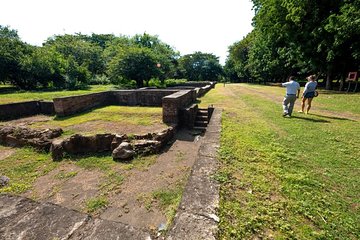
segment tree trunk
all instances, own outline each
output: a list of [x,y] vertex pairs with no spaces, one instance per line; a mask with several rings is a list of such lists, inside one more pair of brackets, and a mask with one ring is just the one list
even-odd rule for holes
[[345,77],[342,75],[340,80],[339,91],[343,91],[345,81]]
[[327,90],[331,90],[332,86],[331,71],[331,69],[328,69],[326,77],[326,85],[325,89]]

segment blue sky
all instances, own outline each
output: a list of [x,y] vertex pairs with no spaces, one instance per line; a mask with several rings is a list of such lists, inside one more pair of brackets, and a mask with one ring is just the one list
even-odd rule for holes
[[241,39],[252,30],[251,21],[254,14],[252,10],[252,3],[248,0],[155,0],[151,1],[147,0],[61,0],[4,0],[1,4],[0,25],[8,25],[12,28],[17,29],[22,40],[34,45],[39,45],[52,35],[59,34],[80,32],[85,34],[98,33],[112,33],[116,35],[125,35],[132,36],[138,33],[148,33],[154,35],[158,35],[160,39],[173,47],[183,55],[199,51],[215,54],[220,57],[221,63],[225,62],[228,46]]

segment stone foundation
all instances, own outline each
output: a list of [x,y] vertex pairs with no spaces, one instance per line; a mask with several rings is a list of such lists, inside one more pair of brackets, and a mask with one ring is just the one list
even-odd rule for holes
[[23,127],[15,127],[10,126],[6,127],[0,127],[0,144],[15,147],[31,146],[39,150],[45,151],[49,151],[53,139],[58,137],[63,133],[62,129],[58,128],[59,129],[54,129],[36,130]]
[[52,142],[50,150],[53,160],[57,161],[62,159],[65,154],[73,154],[71,155],[81,154],[96,153],[114,151],[121,143],[126,142],[130,143],[135,153],[143,155],[157,153],[174,137],[176,129],[172,127],[170,127],[165,130],[157,133],[150,133],[142,135],[137,135],[127,136],[126,134],[122,135],[112,134],[97,134],[93,136],[84,136],[77,133],[69,138],[62,140],[56,140]]
[[26,101],[28,102],[24,102],[5,104],[0,104],[0,120],[8,120],[35,115],[40,114],[50,115],[54,115],[55,111],[53,102],[49,101]]

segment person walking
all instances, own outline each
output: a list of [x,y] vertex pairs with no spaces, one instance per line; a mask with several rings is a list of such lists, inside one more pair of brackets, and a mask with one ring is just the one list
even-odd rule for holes
[[299,83],[294,80],[294,76],[290,76],[288,80],[289,81],[281,84],[283,85],[281,86],[286,87],[286,94],[283,101],[283,116],[286,117],[291,117],[296,99],[297,98],[299,97],[300,91],[300,87]]
[[315,96],[315,91],[317,86],[317,82],[314,80],[316,79],[315,75],[311,75],[307,77],[308,82],[306,83],[302,96],[301,110],[297,112],[302,113],[303,113],[305,108],[306,102],[307,100],[307,107],[305,113],[307,115],[311,107],[312,101]]

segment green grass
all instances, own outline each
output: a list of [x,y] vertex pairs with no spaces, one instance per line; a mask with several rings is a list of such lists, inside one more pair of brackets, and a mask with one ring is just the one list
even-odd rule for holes
[[44,122],[37,122],[30,125],[34,128],[44,128],[45,124],[49,128],[53,128],[60,127],[65,129],[65,135],[73,135],[76,131],[76,125],[88,123],[87,129],[82,131],[82,133],[92,134],[104,132],[108,132],[112,130],[111,124],[129,125],[148,126],[155,124],[162,124],[162,109],[155,107],[139,107],[117,106],[107,106],[79,114],[66,117],[55,117],[51,120]]
[[[281,118],[281,105],[266,97],[251,93],[254,89],[275,97],[285,89],[248,85],[226,85],[225,89],[220,83],[216,89],[208,93],[202,100],[202,106],[212,103],[217,107],[224,108],[222,123],[222,130],[220,156],[221,166],[215,177],[221,184],[219,216],[220,221],[219,239],[360,239],[360,155],[360,121],[352,121],[345,118],[327,117],[314,111],[315,115],[305,115],[295,114],[292,119]],[[315,101],[322,104],[322,110],[328,109],[332,111],[347,108],[346,112],[358,113],[358,107],[349,108],[350,100],[360,95],[341,95],[329,93],[325,96],[336,97],[338,102],[319,97]]]
[[[58,163],[52,161],[50,155],[44,153],[40,153],[31,148],[24,148],[20,149],[16,149],[16,152],[12,155],[4,159],[0,160],[0,175],[4,175],[10,178],[10,182],[9,185],[3,188],[0,188],[0,193],[14,193],[19,194],[31,189],[32,185],[37,178],[41,176],[45,175],[56,167]],[[0,151],[3,149],[9,149],[4,147],[0,147]]]
[[92,93],[110,90],[113,89],[113,85],[90,85],[88,89],[82,90],[63,90],[59,91],[47,90],[25,91],[21,90],[20,91],[16,90],[9,91],[5,93],[1,93],[0,104],[10,103],[17,102],[35,100],[52,100],[53,98],[69,96],[76,95]]
[[152,193],[153,198],[157,201],[160,208],[164,210],[168,219],[168,223],[172,221],[173,217],[175,216],[176,210],[180,202],[183,190],[183,186],[179,185],[171,189],[161,189],[156,191]]
[[69,179],[76,176],[79,173],[76,171],[72,171],[68,172],[60,171],[59,173],[55,175],[55,177],[56,179],[65,180]]
[[106,207],[109,203],[108,199],[107,198],[103,196],[99,196],[99,197],[92,198],[87,200],[86,203],[86,211],[89,213],[95,214],[101,210],[102,209]]

